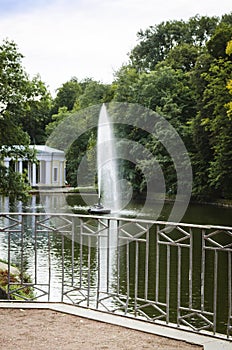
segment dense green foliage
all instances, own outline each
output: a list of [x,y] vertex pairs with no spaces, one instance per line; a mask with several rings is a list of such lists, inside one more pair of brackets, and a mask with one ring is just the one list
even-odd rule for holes
[[22,176],[13,171],[13,166],[6,169],[1,161],[3,160],[4,156],[12,156],[5,153],[12,152],[2,146],[24,145],[24,154],[22,154],[22,149],[14,148],[13,150],[15,159],[26,156],[33,160],[35,156],[30,154],[27,146],[31,143],[44,143],[46,135],[45,132],[45,126],[49,121],[49,115],[51,103],[51,97],[45,86],[41,81],[38,76],[30,80],[28,76],[22,67],[22,60],[23,56],[19,53],[16,44],[6,40],[0,47],[0,193],[7,194],[13,198],[24,199],[28,189],[28,185],[26,181],[26,175]]
[[[0,145],[43,143],[58,125],[72,115],[88,107],[111,101],[135,103],[153,110],[168,120],[182,138],[189,153],[193,169],[193,196],[199,199],[232,198],[232,38],[232,13],[219,17],[195,16],[187,21],[179,20],[163,22],[138,33],[138,43],[129,56],[128,64],[123,65],[116,73],[113,83],[107,85],[92,79],[80,81],[76,78],[64,83],[57,91],[56,97],[52,100],[44,85],[38,77],[30,80],[22,68],[21,63],[22,55],[18,53],[15,43],[4,42],[0,49],[0,80],[1,90]],[[155,139],[141,130],[119,125],[117,132],[123,137],[141,142],[158,160],[165,175],[166,185],[171,193],[175,193],[176,179],[172,161],[167,153]],[[87,151],[92,149],[96,139],[96,130],[91,130],[73,143],[67,154],[67,179],[71,185],[76,186],[76,172],[82,157]],[[134,169],[128,161],[123,163],[125,176],[132,182],[136,191],[143,191],[145,186],[141,172],[145,171],[148,173],[152,166],[152,160],[140,161],[139,169]],[[0,188],[4,187],[2,178],[0,174]]]

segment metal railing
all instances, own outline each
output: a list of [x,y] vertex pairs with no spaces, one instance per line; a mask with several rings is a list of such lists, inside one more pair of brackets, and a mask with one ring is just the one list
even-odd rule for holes
[[[156,322],[204,333],[221,336],[231,340],[232,334],[232,287],[231,276],[232,228],[221,226],[179,224],[137,219],[93,216],[74,214],[22,213],[1,213],[0,218],[0,258],[8,263],[7,282],[4,288],[7,300],[26,300],[63,302],[144,319],[150,322]],[[11,272],[15,264],[20,272],[16,275]]]

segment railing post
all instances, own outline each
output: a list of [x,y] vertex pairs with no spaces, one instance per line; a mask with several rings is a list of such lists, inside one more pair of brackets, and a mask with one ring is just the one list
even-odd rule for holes
[[230,336],[230,332],[232,328],[231,322],[232,320],[232,284],[231,286],[232,280],[232,271],[231,262],[232,264],[231,257],[231,251],[228,251],[228,314],[227,331],[227,338],[231,337]]
[[179,328],[180,324],[180,316],[181,298],[181,248],[179,244],[178,246],[178,253],[177,270],[177,325]]
[[214,251],[214,286],[213,303],[213,332],[215,335],[216,331],[217,313],[217,293],[218,287],[217,289],[218,277],[218,252],[216,248]]
[[137,315],[137,305],[138,289],[138,272],[139,256],[139,250],[138,241],[136,241],[135,244],[135,274],[134,297],[134,313],[136,317]]
[[158,302],[159,298],[159,233],[160,227],[157,223],[156,228],[156,241],[155,245],[156,251],[156,278],[155,301]]
[[192,230],[190,227],[190,235],[189,240],[190,238],[189,251],[189,308],[192,309],[193,307],[193,237]]
[[167,266],[166,285],[166,321],[167,325],[169,323],[170,311],[170,245],[167,245],[167,258],[166,262]]
[[64,300],[64,292],[65,276],[65,260],[64,243],[64,235],[65,234],[61,233],[61,259],[62,273],[61,284],[62,282],[61,291],[61,302],[65,301]]
[[201,310],[203,313],[204,309],[205,291],[205,233],[206,235],[205,229],[202,229],[201,232],[201,267]]

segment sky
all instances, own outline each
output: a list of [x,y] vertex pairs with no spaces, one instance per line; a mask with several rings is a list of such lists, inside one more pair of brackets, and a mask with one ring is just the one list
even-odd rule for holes
[[124,64],[128,63],[128,55],[138,42],[137,33],[140,29],[144,30],[151,26],[157,25],[163,21],[183,19],[187,20],[195,15],[220,16],[232,12],[231,0],[122,0],[0,0],[0,44],[6,39],[14,41],[18,47],[18,51],[23,54],[22,64],[31,79],[38,74],[53,96],[56,90],[73,77],[79,79],[92,78],[105,84],[113,81],[115,72]]

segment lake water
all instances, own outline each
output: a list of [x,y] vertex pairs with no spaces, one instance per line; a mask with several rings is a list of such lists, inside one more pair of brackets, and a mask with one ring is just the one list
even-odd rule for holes
[[[215,204],[192,203],[187,206],[187,209],[181,221],[183,223],[201,224],[203,225],[208,224],[215,225],[232,226],[232,207],[213,205]],[[166,201],[157,219],[156,213],[160,208],[156,209],[154,203],[150,203],[147,207],[147,212],[137,216],[142,217],[146,219],[157,220],[161,220],[166,221],[173,206],[173,202]],[[66,196],[66,201],[73,209],[77,213],[84,213],[88,207],[81,196],[71,194]],[[131,203],[120,215],[127,217],[133,217],[137,215],[143,207],[143,201],[138,200]],[[88,195],[88,202],[92,205],[96,200],[96,195]]]
[[[0,212],[21,212],[19,211],[28,212],[65,212],[86,214],[89,207],[97,202],[97,196],[90,194],[78,195],[80,194],[59,194],[50,193],[46,194],[42,193],[39,195],[33,195],[28,204],[24,205],[21,202],[10,204],[8,198],[0,197]],[[187,209],[181,221],[182,223],[205,224],[229,226],[232,226],[232,207],[201,203],[192,203],[187,206]],[[137,217],[154,220],[161,220],[166,221],[173,206],[173,202],[165,202],[159,216],[157,218],[157,210],[160,210],[160,206],[156,211],[155,204],[151,203],[147,206],[147,211],[140,214],[141,208],[143,208],[143,201],[138,200],[133,202],[119,215],[123,217]]]
[[[146,250],[142,244],[139,248],[139,256],[137,270],[135,265],[136,243],[132,241],[128,251],[126,246],[120,247],[120,260],[117,268],[120,268],[120,272],[115,268],[116,258],[112,252],[110,269],[104,266],[107,260],[106,254],[102,252],[101,280],[102,288],[107,289],[106,284],[110,284],[112,290],[117,287],[121,294],[125,294],[129,284],[130,294],[144,295],[145,276],[144,269],[146,262]],[[96,195],[86,194],[86,202],[79,194],[40,194],[40,196],[32,196],[31,202],[26,205],[19,203],[10,206],[7,198],[0,198],[0,212],[60,212],[87,213],[88,206],[96,202]],[[80,275],[80,250],[73,251],[71,241],[67,241],[63,247],[60,235],[56,233],[50,237],[52,282],[51,299],[56,300],[60,294],[62,273],[62,266],[65,266],[66,272],[74,266],[74,274]],[[232,226],[232,208],[222,207],[206,204],[190,204],[181,222],[187,223]],[[98,284],[98,272],[96,264],[98,256],[97,250],[93,246],[90,257],[88,253],[88,247],[83,247],[82,253],[83,265],[82,285],[88,285],[90,279],[93,286]],[[200,263],[196,263],[201,260],[201,236],[194,235],[194,255],[193,259],[195,263],[193,274],[193,301],[199,309],[200,297]],[[171,248],[170,259],[170,302],[172,306],[171,321],[175,322],[176,314],[176,305],[177,257],[177,251]],[[27,271],[33,278],[34,270],[33,266],[35,259],[35,255],[32,236],[33,224],[32,228],[25,232],[24,247],[25,247],[24,262]],[[156,233],[151,230],[150,239],[148,282],[148,295],[153,298],[155,291],[154,273],[156,254],[154,249]],[[48,239],[43,234],[39,240],[37,252],[38,270],[38,279],[43,280],[47,274],[46,269]],[[210,252],[207,256],[211,266],[206,274],[206,286],[205,291],[207,302],[211,308],[213,293],[213,280],[214,258]],[[218,331],[225,334],[225,324],[227,320],[226,309],[228,305],[228,296],[226,292],[224,297],[218,299]],[[165,301],[166,290],[167,268],[166,258],[167,252],[161,247],[160,252],[160,258],[164,273],[160,273],[159,290],[161,300]],[[219,292],[227,289],[228,263],[223,256],[219,256],[218,266],[219,272]],[[189,255],[183,250],[182,274],[186,277],[186,282],[182,285],[183,303],[187,302],[183,296],[188,294],[188,271]],[[143,205],[142,201],[132,202],[120,216],[137,217]],[[20,265],[20,243],[16,236],[12,245],[12,263]],[[7,236],[0,235],[0,259],[7,260],[8,255]],[[166,221],[172,208],[173,203],[166,202],[158,219]],[[151,203],[146,213],[142,213],[139,217],[153,220],[153,213],[158,213]],[[129,255],[129,278],[126,267],[128,253]],[[87,272],[91,265],[91,275]],[[148,308],[147,313],[154,311]],[[115,286],[120,280],[120,286]],[[120,279],[116,279],[120,273]],[[137,277],[138,282],[134,283]]]

